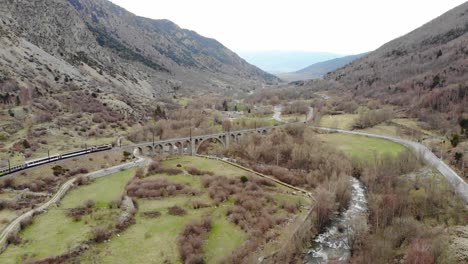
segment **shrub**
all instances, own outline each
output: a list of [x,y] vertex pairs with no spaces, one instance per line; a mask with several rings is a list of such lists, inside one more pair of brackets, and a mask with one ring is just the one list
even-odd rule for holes
[[450,142],[452,146],[453,147],[457,147],[457,146],[460,142],[461,140],[459,135],[457,134],[453,134],[451,140],[450,138]]
[[135,223],[135,220],[133,215],[127,215],[129,216],[125,217],[118,218],[116,223],[115,226],[118,231],[121,232],[126,229],[131,225]]
[[59,176],[65,174],[67,171],[68,170],[59,165],[56,165],[52,167],[53,174],[56,176]]
[[144,174],[144,170],[142,168],[138,168],[135,173],[134,177],[139,178],[139,179],[143,178]]
[[84,202],[84,206],[87,208],[93,208],[95,206],[96,202],[92,199],[89,199]]
[[88,214],[91,212],[90,208],[80,207],[76,208],[72,208],[67,210],[67,216],[72,218],[75,221],[79,221],[83,218],[81,217]]
[[244,183],[248,182],[248,178],[246,176],[242,176],[240,179],[242,183]]
[[30,144],[27,140],[23,140],[22,143],[22,145],[24,149],[28,149],[32,147],[31,146]]
[[92,231],[92,240],[97,243],[100,243],[107,240],[111,237],[112,233],[111,231],[101,226],[97,226],[99,227],[95,227]]
[[148,167],[148,174],[153,174],[157,173],[160,167],[160,165],[158,161],[152,161]]
[[68,172],[68,174],[70,177],[80,174],[85,174],[89,172],[86,168],[78,168],[73,170],[72,170]]
[[184,228],[178,239],[178,244],[180,256],[184,263],[193,264],[200,264],[204,263],[203,256],[203,249],[204,241],[211,229],[211,219],[206,218],[199,222],[192,221],[187,224]]
[[7,177],[3,179],[1,183],[2,188],[13,188],[15,184],[15,182],[14,178],[10,177]]
[[78,186],[87,185],[89,182],[89,178],[85,176],[79,176],[76,180],[75,182]]
[[153,198],[179,195],[180,194],[195,195],[198,193],[197,190],[191,188],[186,185],[171,182],[164,179],[140,179],[134,178],[127,186],[126,190],[128,195],[132,197],[144,198],[148,198],[153,197]]
[[168,213],[169,215],[180,216],[186,215],[186,210],[182,208],[177,206],[173,206],[173,207],[168,208]]
[[21,239],[18,234],[19,233],[13,232],[8,235],[7,240],[6,239],[7,244],[10,244],[17,245],[21,243]]
[[201,201],[195,200],[197,201],[192,201],[192,208],[194,209],[198,209],[210,207],[210,205],[208,205],[208,204]]
[[186,169],[189,174],[192,175],[198,176],[205,175],[212,175],[214,174],[210,171],[203,171],[198,169],[194,167],[187,167]]
[[122,201],[123,200],[117,199],[116,200],[110,201],[108,205],[109,209],[115,209],[120,208]]
[[405,264],[430,264],[434,263],[434,258],[431,251],[431,241],[420,239],[415,239],[417,240],[413,241],[407,253],[407,255],[405,260]]
[[130,152],[126,151],[124,151],[123,154],[124,160],[125,160],[129,159],[132,154]]
[[156,218],[161,216],[161,212],[157,211],[150,211],[146,212],[143,212],[142,215],[149,218]]
[[288,213],[292,213],[293,214],[297,212],[299,208],[299,205],[291,202],[284,202],[282,206],[282,208],[288,212]]
[[27,217],[24,219],[20,221],[20,229],[24,229],[27,226],[32,224],[33,220],[31,216]]

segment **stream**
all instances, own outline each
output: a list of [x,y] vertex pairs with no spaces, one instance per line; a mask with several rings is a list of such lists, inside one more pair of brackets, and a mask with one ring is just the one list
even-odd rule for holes
[[350,227],[352,222],[358,217],[364,215],[367,211],[367,201],[364,187],[360,181],[352,177],[352,197],[348,209],[330,224],[325,231],[314,238],[311,248],[307,249],[304,259],[304,264],[319,264],[326,263],[330,260],[345,262],[351,257],[351,251],[348,242],[348,232],[352,232]]

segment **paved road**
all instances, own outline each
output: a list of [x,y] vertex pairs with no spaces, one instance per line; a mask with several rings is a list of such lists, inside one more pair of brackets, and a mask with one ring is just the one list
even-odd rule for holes
[[314,127],[314,128],[322,130],[331,132],[335,132],[358,135],[389,140],[397,143],[402,144],[412,149],[422,158],[430,165],[434,167],[444,176],[454,189],[464,200],[468,205],[468,184],[454,171],[446,164],[432,153],[427,147],[420,143],[396,137],[385,136],[362,132],[344,130],[340,129],[327,128],[323,127]]
[[[272,118],[277,121],[280,122],[286,122],[285,120],[281,119],[282,110],[282,106],[275,106],[274,109],[274,113]],[[312,120],[314,116],[314,109],[313,107],[309,107],[309,111],[306,118],[306,122],[308,122]]]
[[[0,234],[0,252],[4,250],[6,246],[6,241],[10,233],[19,231],[21,221],[33,216],[34,212],[41,212],[45,210],[52,205],[60,201],[69,189],[73,187],[74,182],[76,181],[76,177],[69,180],[63,184],[55,195],[48,201],[37,208],[31,210],[21,215],[16,218],[5,227]],[[139,158],[135,161],[96,171],[85,175],[91,179],[94,179],[112,174],[122,170],[131,168],[146,162],[146,159],[142,157],[136,157]]]

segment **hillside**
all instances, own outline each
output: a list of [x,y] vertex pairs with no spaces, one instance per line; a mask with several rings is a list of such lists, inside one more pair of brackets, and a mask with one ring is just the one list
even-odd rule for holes
[[23,87],[36,86],[40,91],[46,86],[62,90],[61,84],[70,82],[82,88],[97,89],[117,93],[148,98],[183,92],[204,92],[209,91],[226,92],[232,89],[231,93],[251,90],[263,83],[276,82],[277,78],[249,64],[216,40],[203,37],[192,31],[180,28],[169,20],[154,20],[136,16],[106,0],[84,0],[14,1],[0,0],[1,32],[0,36],[2,55],[0,59],[2,67],[2,79],[12,79],[21,83]]
[[326,74],[344,66],[359,58],[360,58],[366,55],[366,53],[360,54],[347,56],[316,63],[309,66],[298,71],[287,73],[277,74],[277,76],[284,80],[291,81],[314,79],[319,78]]
[[459,124],[466,127],[466,116],[468,104],[468,1],[408,34],[392,41],[364,57],[352,63],[325,76],[326,80],[334,83],[343,90],[348,91],[354,98],[369,98],[378,99],[382,103],[389,103],[406,109],[408,114],[427,122],[433,127],[447,129],[454,129],[454,125]]

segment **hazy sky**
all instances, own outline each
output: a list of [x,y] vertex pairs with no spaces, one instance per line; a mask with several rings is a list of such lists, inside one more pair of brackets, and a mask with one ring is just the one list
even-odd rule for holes
[[278,50],[315,51],[345,54],[354,54],[372,50],[397,37],[405,34],[456,6],[466,2],[462,0],[229,0],[111,0],[111,1],[140,16],[158,19],[169,19],[184,28],[191,29],[202,35],[216,39],[229,48],[237,52],[246,51],[265,51]]

